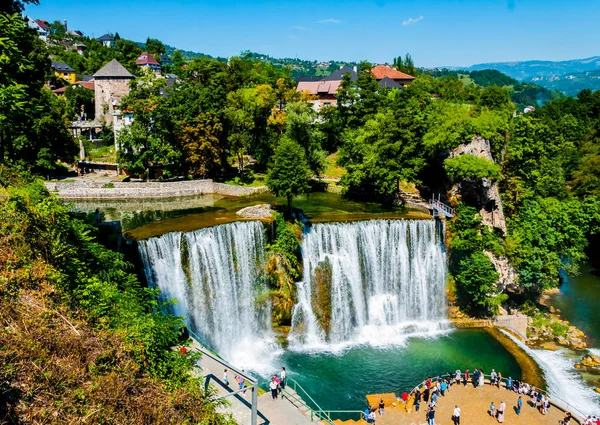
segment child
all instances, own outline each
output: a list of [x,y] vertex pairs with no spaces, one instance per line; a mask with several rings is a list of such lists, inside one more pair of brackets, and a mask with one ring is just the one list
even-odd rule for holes
[[495,417],[495,406],[493,400],[490,404],[490,412],[489,412],[491,417]]

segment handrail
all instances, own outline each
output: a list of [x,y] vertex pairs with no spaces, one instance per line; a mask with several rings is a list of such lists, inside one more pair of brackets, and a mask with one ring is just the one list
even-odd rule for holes
[[[556,396],[552,396],[546,391],[535,386],[536,391],[540,392],[548,397],[552,405],[553,405],[561,410],[566,412],[569,411],[573,412],[578,415],[581,420],[586,421],[584,420],[588,417],[578,409],[571,404],[564,400]],[[450,376],[446,375],[439,375],[431,378],[434,383],[437,379],[447,377],[452,381],[454,381],[456,374],[451,374]],[[416,389],[424,388],[427,381],[426,379],[415,386],[411,393]],[[506,383],[509,379],[503,377],[501,381],[503,381],[506,389]],[[491,378],[491,374],[484,374],[484,378],[489,378]],[[465,373],[461,373],[461,380],[464,379]],[[473,375],[471,373],[470,377],[471,379]],[[558,399],[560,403],[556,403]],[[490,382],[490,379],[489,380],[486,382]],[[511,380],[514,381],[519,381],[517,380]]]
[[[347,414],[358,414],[360,419],[364,419],[364,413],[359,410],[323,410],[318,404],[299,383],[291,378],[286,378],[286,387],[282,391],[288,398],[299,403],[311,412],[311,422],[314,418],[314,416],[330,425],[335,425],[331,418],[331,414],[338,414],[342,413]],[[314,406],[309,405],[301,396],[307,397]],[[285,390],[289,388],[293,388],[295,395],[288,391]],[[299,389],[301,393],[298,392]]]
[[212,346],[203,339],[188,328],[187,329],[189,334],[196,340],[204,347],[208,350],[214,355],[218,357],[220,359],[224,361],[225,361]]

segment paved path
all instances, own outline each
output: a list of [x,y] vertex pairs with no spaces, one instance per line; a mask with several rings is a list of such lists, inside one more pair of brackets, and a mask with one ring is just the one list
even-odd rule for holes
[[[460,425],[494,425],[499,422],[488,414],[490,402],[494,402],[496,408],[503,400],[507,406],[504,424],[509,425],[544,425],[549,424],[556,425],[564,416],[563,412],[552,406],[547,415],[543,415],[528,405],[529,398],[522,395],[523,403],[521,415],[517,416],[514,409],[519,395],[508,390],[487,385],[475,389],[469,384],[468,386],[458,385],[453,385],[445,397],[438,398],[435,419],[435,425],[452,425],[452,416],[455,404],[458,404],[461,409],[461,418]],[[405,412],[403,407],[386,408],[384,416],[377,416],[376,425],[417,425],[426,424],[424,404],[422,402],[420,412]],[[573,420],[571,424],[577,424]]]
[[[299,410],[286,399],[281,399],[273,400],[270,393],[266,393],[258,397],[258,419],[257,423],[260,425],[315,425],[309,418],[301,414]],[[202,370],[202,374],[209,382],[219,395],[225,395],[230,393],[237,389],[237,385],[235,381],[235,373],[228,371],[228,379],[231,386],[226,386],[222,380],[224,371],[224,366],[208,356],[203,356],[200,362]],[[251,415],[252,390],[248,390],[245,395],[242,393],[225,398],[230,405],[225,407],[219,408],[219,412],[232,415],[239,425],[250,425]],[[203,351],[205,350],[194,344],[194,348]]]

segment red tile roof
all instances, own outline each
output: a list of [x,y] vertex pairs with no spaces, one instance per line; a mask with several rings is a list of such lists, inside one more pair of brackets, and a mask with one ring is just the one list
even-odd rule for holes
[[49,30],[50,28],[50,27],[47,21],[39,19],[36,19],[35,21],[42,29]]
[[[77,81],[71,86],[80,86],[88,89],[94,91],[95,89],[95,85],[94,81]],[[68,86],[66,86],[55,90],[54,89],[54,93],[59,94],[63,94],[66,90]]]
[[380,65],[372,68],[372,72],[377,80],[380,80],[387,77],[393,80],[398,79],[415,79],[415,77],[405,73],[396,70],[389,67],[385,65]]
[[147,52],[142,52],[142,53],[136,60],[136,65],[155,65],[160,66],[159,62],[150,54]]

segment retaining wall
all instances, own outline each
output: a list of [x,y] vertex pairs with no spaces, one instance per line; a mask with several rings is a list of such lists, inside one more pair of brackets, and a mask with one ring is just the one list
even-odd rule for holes
[[217,183],[210,179],[200,180],[169,182],[119,182],[109,183],[93,181],[81,181],[64,183],[56,182],[45,182],[46,188],[50,191],[56,193],[60,198],[67,199],[129,199],[162,198],[209,194],[218,194],[232,196],[246,196],[267,191],[267,187],[245,187],[230,185],[222,183]]

